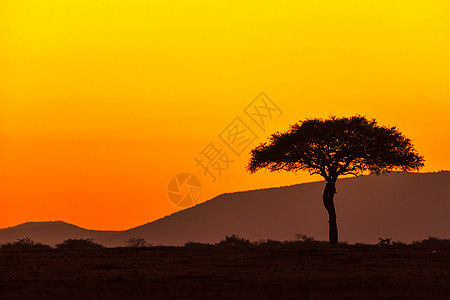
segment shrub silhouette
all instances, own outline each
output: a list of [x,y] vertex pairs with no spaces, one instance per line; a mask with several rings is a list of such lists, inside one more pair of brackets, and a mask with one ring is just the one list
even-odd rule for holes
[[[326,241],[320,241],[315,239],[315,238],[302,233],[296,233],[292,242],[292,239],[289,243],[296,245],[307,246],[324,246],[328,245],[328,242]],[[338,243],[342,245],[346,244],[347,243],[340,242]]]
[[266,247],[279,247],[287,244],[284,242],[276,240],[266,239],[268,240],[259,240],[256,244],[257,246]]
[[141,247],[145,247],[152,246],[146,242],[144,238],[134,238],[132,237],[126,241],[126,246],[129,247],[137,248]]
[[103,248],[104,246],[100,244],[96,243],[94,243],[92,239],[68,239],[63,242],[59,244],[56,245],[56,248],[61,249],[82,249],[99,248]]
[[428,237],[430,238],[420,241],[413,241],[413,245],[428,246],[434,247],[439,246],[450,246],[450,239],[441,239],[434,237]]
[[406,244],[406,243],[399,241],[393,241],[390,243],[394,246],[405,246]]
[[378,245],[389,245],[391,242],[391,238],[385,238],[387,239],[379,238],[378,237],[379,243],[378,241]]
[[187,241],[189,242],[186,242],[184,246],[187,247],[198,247],[202,248],[207,247],[211,247],[215,246],[208,243],[204,243],[191,241]]
[[52,248],[48,245],[46,245],[41,243],[37,243],[32,240],[28,237],[27,237],[23,239],[19,239],[13,243],[9,243],[1,245],[2,250],[3,249],[48,249]]
[[295,235],[295,239],[296,241],[305,242],[312,242],[317,241],[314,238],[314,237],[307,236],[306,234],[298,233],[296,234]]
[[230,236],[226,236],[224,240],[221,241],[216,245],[220,247],[224,247],[243,248],[252,247],[254,246],[249,240],[241,238],[240,238],[234,234]]

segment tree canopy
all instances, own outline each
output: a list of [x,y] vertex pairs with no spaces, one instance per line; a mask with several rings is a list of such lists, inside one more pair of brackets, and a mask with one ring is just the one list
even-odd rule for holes
[[305,170],[312,174],[319,174],[328,181],[336,180],[338,176],[351,174],[357,176],[367,171],[379,174],[396,170],[408,171],[420,169],[424,164],[424,157],[419,155],[411,141],[406,137],[394,126],[379,126],[375,119],[370,120],[363,116],[358,115],[350,117],[337,117],[333,116],[328,119],[313,118],[294,124],[285,132],[277,132],[271,135],[268,142],[262,143],[251,151],[251,158],[246,169],[252,173],[264,168],[274,171],[284,170],[289,171],[296,171]]

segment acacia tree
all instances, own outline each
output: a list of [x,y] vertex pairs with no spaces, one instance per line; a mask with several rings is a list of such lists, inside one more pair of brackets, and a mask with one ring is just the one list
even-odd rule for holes
[[379,126],[374,118],[370,120],[363,116],[358,115],[340,118],[333,116],[328,119],[307,119],[293,125],[285,132],[276,132],[269,137],[267,142],[262,143],[251,151],[251,157],[247,166],[247,170],[252,173],[260,169],[267,169],[271,171],[307,171],[311,174],[319,174],[326,180],[323,196],[323,203],[329,215],[329,240],[331,245],[338,244],[338,234],[334,201],[335,187],[338,176],[351,175],[358,176],[370,171],[377,174],[398,170],[406,171],[417,170],[424,166],[424,159],[416,150],[410,139],[406,137],[395,127]]

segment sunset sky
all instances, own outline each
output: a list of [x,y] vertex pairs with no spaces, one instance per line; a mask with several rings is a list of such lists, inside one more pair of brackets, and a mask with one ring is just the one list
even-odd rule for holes
[[[376,119],[383,125],[396,125],[409,137],[426,160],[424,171],[450,170],[450,18],[450,2],[446,0],[400,1],[263,1],[130,0],[126,1],[102,0],[7,0],[0,3],[0,229],[29,221],[61,220],[91,229],[128,229],[180,211],[167,197],[167,185],[174,175],[184,172],[192,173],[200,179],[203,189],[200,203],[222,193],[295,184],[322,179],[305,173],[294,174],[261,172],[251,175],[244,170],[251,149],[273,132],[286,130],[290,124],[306,118],[361,114]],[[214,182],[194,160],[212,142],[233,161]],[[240,155],[233,152],[220,137],[237,117],[256,136]],[[260,128],[244,111],[261,92],[265,93],[280,110]]]

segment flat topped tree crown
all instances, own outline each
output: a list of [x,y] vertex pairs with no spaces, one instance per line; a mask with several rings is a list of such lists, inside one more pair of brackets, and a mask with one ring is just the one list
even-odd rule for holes
[[424,158],[417,153],[410,139],[406,138],[396,127],[379,126],[375,119],[369,120],[363,116],[357,116],[337,118],[333,116],[328,119],[310,119],[294,124],[285,132],[276,132],[269,137],[269,141],[261,144],[251,151],[251,158],[247,167],[248,171],[253,173],[262,168],[266,168],[272,171],[284,170],[289,171],[296,171],[303,170],[308,171],[312,174],[319,174],[327,180],[335,180],[338,176],[351,174],[357,176],[366,171],[373,172],[378,174],[398,170],[408,171],[420,169],[424,164]]
[[325,178],[327,183],[324,190],[323,201],[329,215],[330,233],[330,244],[338,244],[336,217],[333,199],[336,191],[335,184],[340,175],[351,175],[358,176],[366,172],[373,172],[377,174],[398,170],[406,171],[417,170],[424,166],[424,159],[415,149],[410,139],[406,137],[394,126],[379,126],[374,118],[370,120],[363,116],[358,115],[340,118],[333,116],[327,119],[307,119],[293,125],[285,132],[276,132],[270,136],[268,142],[262,143],[251,151],[251,157],[246,169],[252,173],[264,168],[273,171],[283,170],[296,172],[302,170],[307,171],[311,174],[318,174]]

